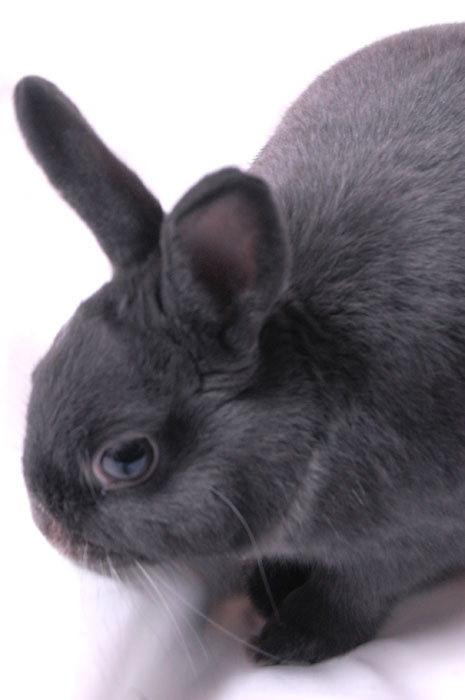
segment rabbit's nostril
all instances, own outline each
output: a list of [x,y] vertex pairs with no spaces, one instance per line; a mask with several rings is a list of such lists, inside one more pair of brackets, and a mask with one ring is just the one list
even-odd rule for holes
[[53,517],[40,501],[31,498],[31,510],[34,521],[39,529],[48,540],[60,551],[64,554],[68,554],[70,550],[70,543],[69,539],[66,535],[64,530],[57,520]]

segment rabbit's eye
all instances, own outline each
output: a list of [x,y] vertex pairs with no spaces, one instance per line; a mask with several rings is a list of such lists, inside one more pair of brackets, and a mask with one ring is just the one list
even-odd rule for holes
[[135,438],[117,442],[105,448],[94,463],[94,472],[99,480],[107,487],[116,486],[128,486],[142,481],[149,477],[153,470],[156,463],[157,451],[153,443],[146,438]]

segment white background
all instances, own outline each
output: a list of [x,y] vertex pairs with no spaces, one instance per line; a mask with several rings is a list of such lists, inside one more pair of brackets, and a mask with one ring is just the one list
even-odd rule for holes
[[465,20],[465,4],[456,2],[286,2],[117,2],[18,2],[2,3],[0,18],[0,216],[3,389],[3,446],[0,527],[3,562],[0,584],[0,633],[1,637],[0,694],[2,698],[46,698],[50,700],[166,700],[194,697],[194,677],[215,678],[214,686],[201,684],[198,698],[322,698],[463,699],[465,695],[465,580],[458,578],[403,605],[379,639],[343,658],[313,668],[253,669],[223,634],[201,643],[191,627],[197,617],[184,602],[201,606],[201,593],[193,583],[174,582],[172,591],[159,582],[166,599],[162,604],[152,585],[136,592],[76,570],[51,550],[32,526],[21,478],[20,453],[30,370],[75,306],[109,277],[109,266],[87,229],[52,190],[26,150],[14,123],[11,100],[14,83],[25,74],[39,74],[55,82],[72,98],[109,145],[139,173],[167,210],[200,175],[229,163],[246,167],[272,130],[283,110],[318,73],[357,48],[394,32],[431,23]]

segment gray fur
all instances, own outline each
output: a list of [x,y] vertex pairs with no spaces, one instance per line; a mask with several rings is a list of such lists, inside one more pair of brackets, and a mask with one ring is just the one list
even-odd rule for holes
[[[231,168],[205,178],[161,221],[161,209],[137,179],[103,145],[71,103],[45,80],[27,77],[18,85],[16,99],[19,121],[31,150],[56,186],[91,226],[115,266],[114,279],[83,304],[35,371],[24,451],[25,478],[38,524],[56,545],[78,559],[86,543],[94,559],[160,562],[195,555],[245,553],[251,548],[248,534],[226,500],[241,513],[268,558],[267,571],[280,616],[275,618],[258,571],[250,575],[249,594],[268,620],[257,642],[266,658],[311,663],[346,651],[372,637],[397,599],[465,564],[465,26],[447,25],[401,34],[362,50],[322,75],[293,105],[247,175]],[[147,481],[125,488],[104,488],[91,469],[92,457],[103,443],[128,432],[151,436],[159,445],[160,463]],[[68,134],[81,137],[87,147],[79,149]],[[96,191],[93,182],[111,174]],[[115,225],[114,211],[126,212]],[[51,129],[58,109],[58,128]]]

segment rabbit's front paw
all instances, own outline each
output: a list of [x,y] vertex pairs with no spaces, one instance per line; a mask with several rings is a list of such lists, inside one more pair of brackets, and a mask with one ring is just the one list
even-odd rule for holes
[[251,655],[256,663],[263,665],[290,664],[313,664],[343,653],[357,644],[346,645],[324,636],[312,634],[312,630],[297,629],[283,621],[273,619],[264,626],[260,635],[251,640],[254,649]]

